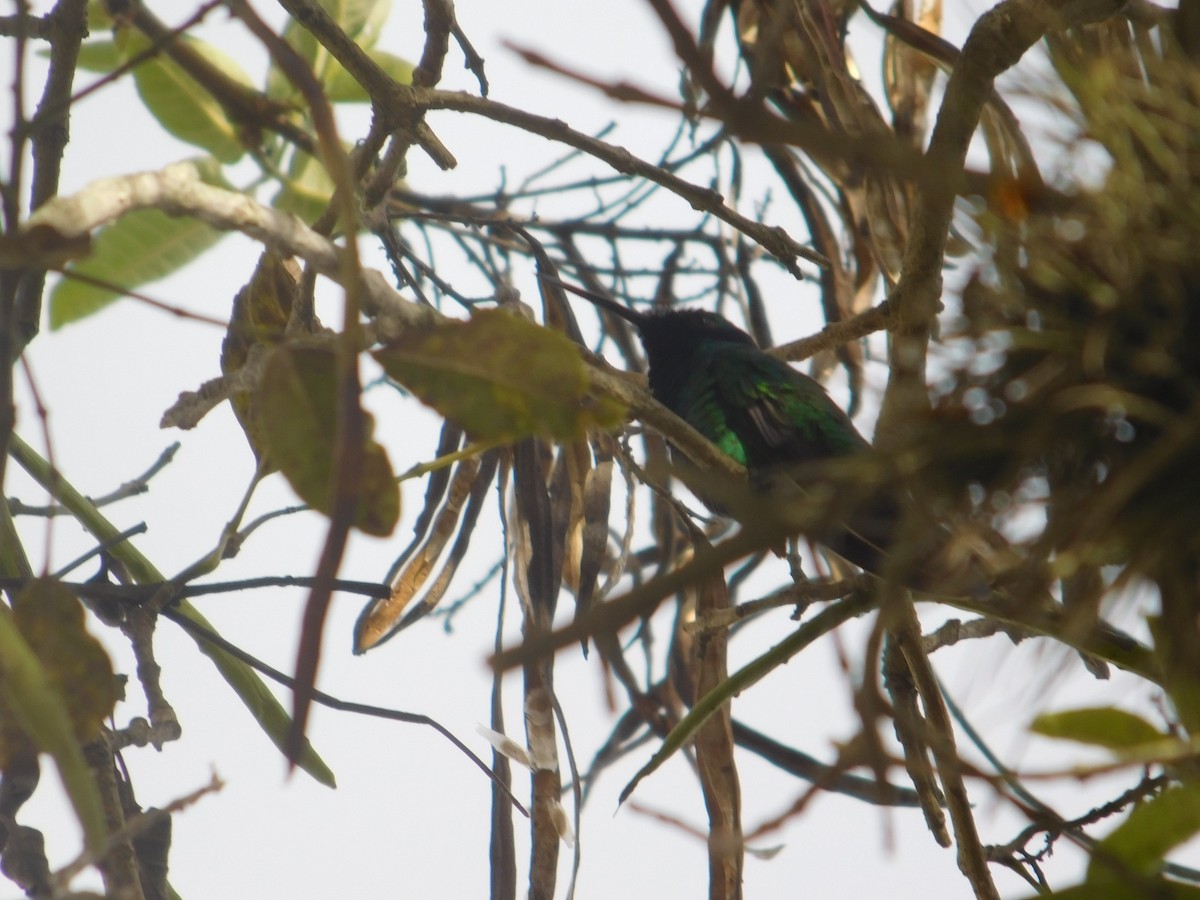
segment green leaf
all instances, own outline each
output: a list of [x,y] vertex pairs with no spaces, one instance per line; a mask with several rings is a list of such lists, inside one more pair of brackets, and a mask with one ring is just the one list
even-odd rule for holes
[[[324,165],[317,159],[301,150],[293,148],[289,153],[286,171],[280,178],[282,185],[271,201],[271,205],[278,210],[292,213],[306,223],[313,223],[327,211],[335,187]],[[345,148],[348,152],[354,148],[346,143]]]
[[[99,853],[105,842],[107,827],[99,792],[86,761],[63,695],[19,630],[12,615],[0,607],[0,690],[5,706],[41,751],[48,753],[54,760],[65,789],[83,829],[88,849]],[[38,590],[36,581],[28,590]]]
[[324,213],[331,199],[334,185],[321,161],[297,149],[292,152],[282,187],[272,200],[272,205],[279,210],[292,213],[306,223],[312,223]]
[[373,355],[387,373],[445,416],[463,426],[475,440],[516,440],[530,435],[569,440],[583,436],[589,426],[612,427],[622,420],[624,412],[617,404],[589,396],[589,378],[579,350],[567,337],[503,310],[483,310],[466,322],[451,321],[426,329],[413,329]]
[[[369,102],[370,98],[365,89],[335,61],[325,82],[326,93],[331,102],[355,102],[362,103]],[[411,62],[385,51],[373,49],[367,53],[394,80],[403,84],[410,84],[415,67]]]
[[365,49],[371,49],[377,41],[391,11],[391,0],[337,0],[335,5],[341,8],[347,33],[352,35],[356,43]]
[[90,31],[94,33],[111,30],[114,26],[113,16],[109,12],[106,0],[88,0],[87,7],[87,24]]
[[[393,70],[383,58],[392,56],[372,51],[390,11],[390,0],[319,0],[319,4],[351,39],[392,74]],[[335,96],[335,91],[353,90],[345,82],[353,83],[357,91],[361,90],[340,64],[313,36],[309,31],[294,20],[290,20],[284,30],[283,37],[308,63],[319,82],[324,86],[331,101],[348,100],[358,102],[358,96]],[[267,76],[267,95],[273,99],[285,101],[296,97],[296,90],[273,62]]]
[[[225,234],[192,217],[170,217],[157,210],[138,210],[99,230],[94,238],[91,256],[66,270],[131,289],[171,274],[198,257],[220,240]],[[49,303],[50,328],[55,329],[98,312],[122,295],[119,291],[67,277],[59,281],[51,292]],[[226,186],[219,176],[213,160],[197,160],[197,167],[204,182]]]
[[113,40],[102,39],[85,41],[81,46],[78,61],[78,68],[86,71],[105,74],[112,72],[122,63],[123,57]]
[[[254,400],[266,445],[268,463],[278,466],[298,495],[311,506],[329,515],[333,502],[332,491],[335,473],[337,381],[334,352],[326,348],[282,346],[271,354]],[[362,463],[359,471],[358,502],[354,525],[370,535],[387,536],[398,522],[400,510],[399,487],[384,448],[372,439],[373,420],[367,413]]]
[[371,47],[378,38],[380,31],[390,12],[391,0],[318,0],[318,4],[350,38],[363,47]]
[[1100,746],[1114,750],[1121,750],[1170,739],[1170,735],[1165,734],[1140,717],[1127,711],[1111,707],[1098,707],[1043,714],[1034,720],[1030,730],[1044,736]]
[[[288,744],[292,720],[279,701],[254,670],[240,659],[195,633],[189,631],[201,653],[208,657],[274,745],[283,753]],[[337,787],[334,774],[306,737],[297,764],[319,783],[331,788]],[[186,598],[177,604],[178,617],[194,624],[207,633],[221,634]]]
[[1088,885],[1120,885],[1128,891],[1137,884],[1121,874],[1153,875],[1158,872],[1167,853],[1200,832],[1200,784],[1192,783],[1173,787],[1156,797],[1137,806],[1120,826],[1101,842],[1088,867],[1087,878]]
[[[181,140],[204,149],[221,162],[230,163],[241,158],[245,150],[237,125],[228,118],[223,107],[207,90],[173,61],[160,54],[137,65],[133,70],[136,86],[144,104],[166,130]],[[233,79],[249,87],[253,86],[248,76],[233,59],[210,44],[185,36],[181,39],[186,41],[211,64]],[[150,48],[150,43],[143,35],[122,29],[115,44],[126,60]]]
[[[1038,894],[1027,900],[1043,900],[1047,897],[1051,897],[1055,900],[1130,900],[1132,896],[1144,896],[1140,893],[1131,893],[1129,883],[1092,884],[1085,883],[1054,891],[1050,894]],[[1157,900],[1200,900],[1200,888],[1159,878],[1148,882],[1139,882],[1139,888],[1145,887],[1147,892],[1143,895]]]

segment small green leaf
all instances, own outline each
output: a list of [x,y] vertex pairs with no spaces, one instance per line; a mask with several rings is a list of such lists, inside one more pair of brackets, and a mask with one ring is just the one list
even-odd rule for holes
[[1109,707],[1098,707],[1043,714],[1030,725],[1033,732],[1049,737],[1076,741],[1082,743],[1101,746],[1115,751],[1170,739],[1170,735],[1165,734],[1137,715],[1120,709]]
[[333,183],[321,162],[308,154],[297,149],[292,153],[282,187],[272,200],[272,205],[279,210],[292,213],[305,222],[312,223],[324,213],[327,208],[333,193]]
[[[160,54],[137,65],[133,70],[136,86],[144,104],[166,130],[181,140],[202,148],[224,163],[236,162],[246,151],[237,125],[228,118],[223,107],[208,91],[175,62]],[[180,39],[186,41],[210,63],[234,80],[251,87],[252,81],[234,60],[210,44],[185,36]],[[127,60],[150,47],[149,40],[137,33],[122,29],[115,44]]]
[[588,372],[577,347],[567,337],[502,310],[483,310],[466,322],[449,322],[427,329],[413,329],[374,355],[384,370],[426,403],[465,428],[475,440],[513,440],[528,436],[541,436],[567,440],[581,437],[589,426],[611,427],[621,421],[624,413],[617,404],[589,396]]
[[[324,348],[283,346],[272,352],[254,399],[267,449],[267,460],[280,469],[298,495],[311,506],[329,515],[332,505],[332,489],[335,471],[337,382],[334,352]],[[369,534],[386,537],[396,527],[400,511],[399,487],[384,448],[370,437],[374,421],[365,412],[366,423],[355,526]]]
[[[390,0],[319,0],[319,4],[330,16],[346,35],[392,74],[393,70],[383,57],[392,55],[376,53],[373,48],[390,11]],[[357,97],[335,96],[334,84],[341,84],[343,89],[348,89],[344,82],[355,83],[328,50],[315,39],[310,31],[294,20],[290,20],[284,30],[283,37],[309,65],[319,82],[325,87],[330,100],[336,102],[343,100],[358,101]],[[273,99],[285,101],[295,98],[297,91],[273,62],[267,75],[267,95]]]
[[[288,154],[286,172],[280,179],[282,185],[271,201],[271,205],[278,210],[292,213],[306,223],[313,223],[327,211],[335,187],[324,165],[316,158],[298,149],[293,149]],[[354,148],[348,144],[344,146],[348,153]]]
[[[173,218],[157,210],[138,210],[99,230],[94,238],[91,256],[80,263],[69,266],[66,272],[77,272],[99,280],[131,289],[171,274],[198,257],[222,238],[225,234],[192,217]],[[59,281],[51,292],[49,303],[50,328],[56,329],[97,312],[121,296],[119,291],[67,277]],[[204,182],[224,185],[216,175],[216,164],[211,160],[197,160],[197,166]]]
[[[353,102],[362,103],[369,102],[370,98],[365,89],[336,62],[331,66],[328,77],[324,81],[328,98],[333,102]],[[372,49],[367,54],[394,80],[403,84],[410,84],[415,67],[412,63],[395,55],[382,50]]]
[[106,0],[88,0],[87,7],[87,25],[91,32],[95,33],[111,30],[114,26],[113,16],[109,12]]
[[362,48],[371,49],[377,41],[391,11],[391,0],[338,0],[338,5],[343,8],[346,21],[343,27]]
[[123,57],[113,40],[102,39],[85,41],[81,46],[78,61],[78,68],[86,71],[105,74],[112,72],[121,64]]
[[1135,807],[1126,820],[1101,842],[1088,868],[1087,881],[1090,885],[1120,885],[1129,890],[1132,883],[1121,875],[1126,870],[1136,875],[1152,875],[1158,872],[1167,853],[1200,832],[1200,784],[1192,783],[1173,787],[1156,797]]
[[[255,670],[240,659],[231,655],[220,647],[195,633],[189,631],[201,653],[208,657],[221,675],[275,746],[283,752],[291,729],[291,719],[280,703]],[[331,788],[336,788],[335,775],[305,737],[298,765],[319,783]],[[180,617],[196,624],[204,633],[219,634],[219,628],[209,621],[185,599],[180,601],[177,607]]]

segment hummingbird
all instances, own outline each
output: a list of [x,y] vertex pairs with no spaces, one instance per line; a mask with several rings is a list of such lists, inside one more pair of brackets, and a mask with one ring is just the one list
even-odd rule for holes
[[[718,314],[702,310],[661,308],[646,312],[632,310],[607,297],[560,281],[546,279],[634,325],[647,356],[649,389],[653,397],[701,433],[729,457],[746,467],[753,485],[772,502],[804,502],[803,487],[824,476],[828,482],[835,465],[869,457],[872,447],[820,383],[758,347],[751,336]],[[894,574],[885,570],[904,523],[908,568],[900,575],[905,586],[924,592],[985,594],[992,589],[990,576],[977,558],[948,568],[941,552],[951,536],[945,525],[906,517],[914,511],[901,506],[902,493],[882,485],[856,484],[843,477],[834,484],[838,497],[830,506],[826,524],[809,536],[841,558],[880,578]],[[1099,631],[1122,647],[1137,645],[1133,639],[1101,622]],[[1105,662],[1081,652],[1085,665],[1097,678],[1108,678]],[[707,498],[701,486],[699,497],[716,512],[723,512],[721,498]],[[1048,609],[1058,609],[1058,602],[1046,592],[1036,603]]]
[[[728,456],[745,467],[761,496],[775,497],[783,481],[819,477],[823,465],[866,456],[872,447],[820,383],[758,347],[753,337],[718,314],[703,310],[662,308],[647,312],[632,310],[607,297],[558,281],[560,286],[634,325],[647,356],[649,389],[656,400],[688,423]],[[839,556],[872,574],[882,574],[886,553],[901,514],[896,497],[884,491],[849,491],[836,510],[838,521],[811,536]],[[702,487],[699,497],[717,512],[724,512],[722,501],[704,495]]]

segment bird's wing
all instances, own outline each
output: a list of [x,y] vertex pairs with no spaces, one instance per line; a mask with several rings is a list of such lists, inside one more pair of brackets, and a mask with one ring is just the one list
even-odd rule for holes
[[[752,478],[767,489],[772,500],[804,494],[801,482],[816,475],[822,463],[862,453],[870,447],[843,411],[830,399],[821,385],[783,362],[753,347],[736,347],[725,344],[701,355],[680,396],[680,414],[725,452],[750,468]],[[895,504],[890,495],[864,496],[864,488],[821,493],[823,506],[827,506],[828,521],[810,535],[848,560],[870,571],[881,571],[883,550],[890,540],[897,516]]]
[[833,402],[820,384],[782,361],[751,347],[726,348],[721,353],[712,355],[708,367],[712,393],[730,428],[742,437],[748,463],[752,466],[798,463],[847,455],[864,450],[869,446],[845,413]]

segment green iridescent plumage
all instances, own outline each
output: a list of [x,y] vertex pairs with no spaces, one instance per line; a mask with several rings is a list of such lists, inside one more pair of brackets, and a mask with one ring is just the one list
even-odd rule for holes
[[664,368],[662,359],[656,366],[651,356],[652,387],[658,399],[695,427],[730,456],[749,468],[819,460],[859,452],[868,446],[851,422],[818,383],[755,347],[712,338],[699,340],[687,375],[675,390],[663,390],[656,369]]

